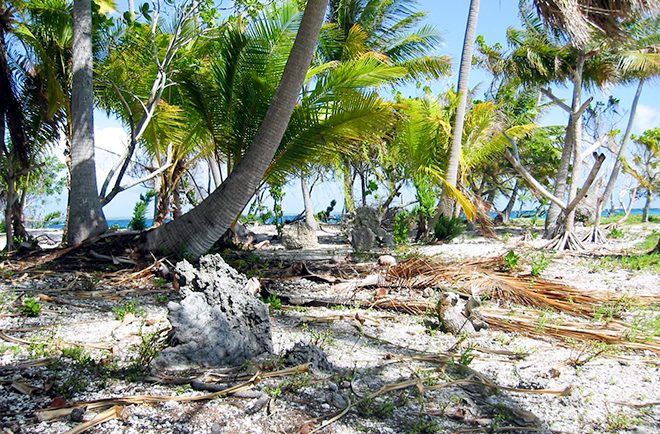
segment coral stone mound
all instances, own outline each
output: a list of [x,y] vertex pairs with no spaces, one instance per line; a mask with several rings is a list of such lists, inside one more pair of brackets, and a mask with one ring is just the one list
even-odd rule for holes
[[219,366],[234,365],[261,354],[272,351],[270,322],[267,306],[249,290],[247,278],[228,265],[220,255],[208,255],[200,258],[199,267],[195,267],[185,260],[177,264],[176,271],[182,285],[183,299],[178,303],[172,302],[168,304],[168,318],[172,326],[170,347],[166,348],[153,363],[154,368],[180,369],[198,366]]

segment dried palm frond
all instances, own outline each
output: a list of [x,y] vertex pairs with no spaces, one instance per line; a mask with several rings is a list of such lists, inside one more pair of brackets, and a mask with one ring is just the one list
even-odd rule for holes
[[603,33],[609,37],[622,39],[626,37],[621,22],[627,19],[638,17],[645,14],[656,14],[660,9],[660,2],[656,0],[535,0],[536,8],[539,14],[547,24],[569,34],[576,45],[584,45],[589,39],[591,32],[595,29]]
[[539,308],[549,307],[570,314],[589,317],[600,307],[608,303],[624,302],[631,303],[642,303],[660,301],[660,297],[654,296],[625,297],[601,291],[580,290],[556,281],[543,279],[529,275],[514,275],[498,271],[503,263],[502,256],[484,259],[448,264],[435,261],[428,258],[412,258],[397,265],[388,270],[387,280],[395,285],[411,288],[418,288],[452,286],[469,296],[472,287],[479,288],[480,292],[499,302],[516,303]]
[[639,350],[648,350],[660,354],[660,341],[653,337],[643,341],[635,341],[628,338],[631,331],[630,326],[620,321],[610,321],[606,324],[600,325],[579,321],[557,320],[544,323],[539,320],[544,316],[542,311],[530,311],[523,313],[517,312],[513,313],[509,310],[487,308],[479,311],[488,324],[495,328],[518,333],[535,338],[542,337],[551,337],[564,339],[568,338],[583,341],[588,340],[599,341],[620,346],[625,348]]

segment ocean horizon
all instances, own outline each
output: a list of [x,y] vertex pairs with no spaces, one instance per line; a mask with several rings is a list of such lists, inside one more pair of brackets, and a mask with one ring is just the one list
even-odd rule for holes
[[[123,229],[127,228],[131,220],[130,216],[125,218],[107,218],[108,227],[112,227],[116,225]],[[536,210],[523,210],[521,211],[513,211],[511,217],[517,219],[519,215],[526,216],[532,216]],[[612,215],[624,215],[624,211],[621,209],[615,209],[614,211],[610,210],[603,211],[602,215],[605,217]],[[285,222],[295,220],[300,214],[294,215],[283,215]],[[649,214],[653,216],[660,216],[660,208],[651,208]],[[64,227],[63,223],[58,223],[56,224],[50,225],[46,228],[55,229],[61,229]],[[341,221],[341,214],[332,214],[330,219],[335,222]],[[631,215],[641,215],[644,209],[636,208],[631,211]],[[153,224],[153,219],[149,218],[145,221],[148,228]],[[494,217],[498,214],[490,212],[491,217]],[[267,223],[268,224],[272,223],[272,219]]]

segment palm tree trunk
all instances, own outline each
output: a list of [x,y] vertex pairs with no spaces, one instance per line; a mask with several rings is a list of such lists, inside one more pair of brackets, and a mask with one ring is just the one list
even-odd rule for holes
[[[457,89],[459,100],[454,122],[452,133],[452,145],[446,172],[445,177],[447,184],[455,187],[457,183],[462,143],[462,139],[465,117],[467,109],[467,102],[469,90],[469,81],[472,64],[473,51],[476,38],[476,33],[480,4],[480,0],[471,0],[462,53],[459,73],[459,77]],[[444,187],[439,207],[439,211],[446,216],[453,216],[454,199],[450,197],[448,189]]]
[[343,185],[344,195],[344,211],[347,213],[353,213],[355,210],[355,203],[353,193],[353,176],[352,178],[350,163],[346,159],[342,159],[341,165]]
[[607,184],[602,196],[597,200],[596,207],[596,214],[594,224],[594,230],[598,230],[600,224],[602,209],[611,196],[619,174],[621,170],[623,158],[624,158],[632,131],[632,127],[634,122],[638,104],[643,88],[644,80],[640,78],[632,104],[626,129],[615,161]]
[[207,158],[207,162],[212,175],[213,181],[215,188],[218,188],[222,182],[222,173],[218,161],[215,156],[216,155],[212,155]]
[[650,207],[652,200],[652,191],[648,188],[646,194],[646,199],[645,204],[643,209],[642,220],[643,223],[648,223],[649,221],[649,217]]
[[305,8],[300,27],[283,73],[281,81],[263,121],[244,157],[240,161],[222,185],[197,206],[180,218],[172,221],[148,233],[146,243],[148,249],[177,254],[185,253],[197,257],[205,253],[228,229],[247,204],[257,189],[278,148],[288,125],[313,56],[327,7],[328,0],[309,0]]
[[94,101],[93,90],[92,59],[92,23],[91,0],[74,0],[74,34],[72,58],[73,71],[72,94],[72,117],[73,131],[71,147],[71,168],[70,215],[67,232],[69,244],[76,245],[91,237],[107,231],[107,223],[101,207],[98,194],[94,153],[93,118],[93,105]]
[[303,197],[305,212],[305,221],[308,225],[314,229],[318,229],[318,225],[314,216],[312,199],[311,198],[310,190],[308,185],[307,178],[305,174],[301,174],[301,185]]

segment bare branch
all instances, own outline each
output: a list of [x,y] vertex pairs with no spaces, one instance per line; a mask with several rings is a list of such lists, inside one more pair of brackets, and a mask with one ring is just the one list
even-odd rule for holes
[[565,214],[569,214],[587,194],[591,186],[595,180],[600,169],[606,157],[603,153],[599,154],[593,153],[596,160],[586,180],[581,189],[573,200],[564,210]]
[[556,96],[552,92],[550,89],[546,88],[541,88],[540,91],[546,96],[550,99],[561,108],[565,111],[569,113],[572,113],[572,108],[569,106]]
[[566,203],[552,194],[530,174],[518,160],[516,160],[509,150],[505,148],[505,158],[511,163],[514,168],[523,178],[534,192],[557,204],[560,208],[565,209],[566,207]]

